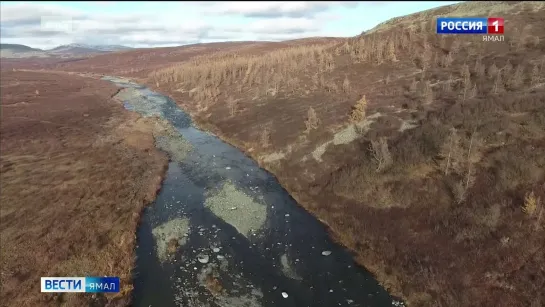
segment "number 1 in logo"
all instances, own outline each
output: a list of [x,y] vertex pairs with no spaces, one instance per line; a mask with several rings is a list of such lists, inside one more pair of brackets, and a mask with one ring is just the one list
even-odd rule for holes
[[488,22],[487,29],[488,34],[504,34],[504,19],[502,18],[488,18]]

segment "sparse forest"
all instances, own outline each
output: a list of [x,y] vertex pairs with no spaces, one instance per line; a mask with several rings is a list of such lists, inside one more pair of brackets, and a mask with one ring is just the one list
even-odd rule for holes
[[[392,19],[356,37],[312,39],[277,43],[232,43],[203,45],[102,55],[80,61],[47,66],[58,70],[95,72],[129,77],[169,96],[193,117],[197,124],[242,150],[275,176],[296,201],[328,226],[333,238],[354,252],[357,262],[368,269],[390,293],[404,299],[409,306],[543,306],[545,300],[545,120],[545,4],[541,2],[466,2]],[[484,41],[481,35],[436,35],[436,16],[502,16],[506,21],[504,42]]]
[[[529,17],[543,14],[544,7],[537,3],[481,5],[480,9],[503,12],[509,22],[504,42],[484,42],[481,36],[436,35],[432,15],[452,12],[464,13],[477,4],[462,4],[417,14],[382,24],[373,30],[354,38],[313,45],[298,46],[250,55],[236,52],[206,55],[149,74],[149,82],[170,93],[202,123],[230,142],[246,150],[252,148],[251,155],[274,173],[300,203],[328,224],[339,241],[354,250],[362,264],[373,271],[383,284],[415,306],[518,306],[536,304],[545,300],[539,289],[545,286],[543,240],[544,231],[542,202],[545,195],[545,87],[543,20],[538,18],[531,24],[525,24]],[[230,97],[238,97],[238,113],[229,119],[221,115],[225,107],[232,108]],[[254,128],[265,124],[269,127],[264,133]],[[280,152],[282,159],[271,161]]]

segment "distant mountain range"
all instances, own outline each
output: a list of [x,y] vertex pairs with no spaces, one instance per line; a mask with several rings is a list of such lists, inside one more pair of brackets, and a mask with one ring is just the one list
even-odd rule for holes
[[56,57],[68,58],[75,57],[82,57],[104,53],[128,50],[132,49],[131,47],[116,45],[99,45],[77,44],[62,45],[48,50],[33,48],[25,45],[17,44],[0,44],[0,57],[5,58],[28,58],[37,57],[41,58]]

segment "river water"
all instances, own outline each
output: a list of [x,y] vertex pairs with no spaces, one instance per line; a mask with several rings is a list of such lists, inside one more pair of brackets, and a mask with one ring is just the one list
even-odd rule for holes
[[126,108],[137,112],[144,116],[158,116],[171,123],[175,135],[156,140],[156,145],[171,155],[171,161],[161,189],[154,203],[147,207],[137,234],[137,257],[134,279],[133,306],[158,307],[180,306],[197,307],[217,306],[226,307],[283,306],[311,307],[354,306],[401,306],[402,303],[392,298],[365,269],[357,266],[348,251],[330,240],[324,226],[299,206],[281,186],[274,177],[237,149],[193,125],[189,116],[170,99],[129,81],[113,77],[103,78],[127,89],[117,97],[123,100]]

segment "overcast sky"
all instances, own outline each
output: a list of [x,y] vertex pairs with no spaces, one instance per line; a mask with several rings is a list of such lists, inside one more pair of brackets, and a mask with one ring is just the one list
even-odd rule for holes
[[99,44],[116,44],[134,47],[148,47],[171,46],[203,42],[261,40],[283,40],[314,36],[354,36],[387,19],[457,2],[347,2],[339,1],[305,2],[117,2],[98,2],[0,2],[0,42],[22,44],[33,47],[42,48],[50,48],[60,45],[74,43]]

